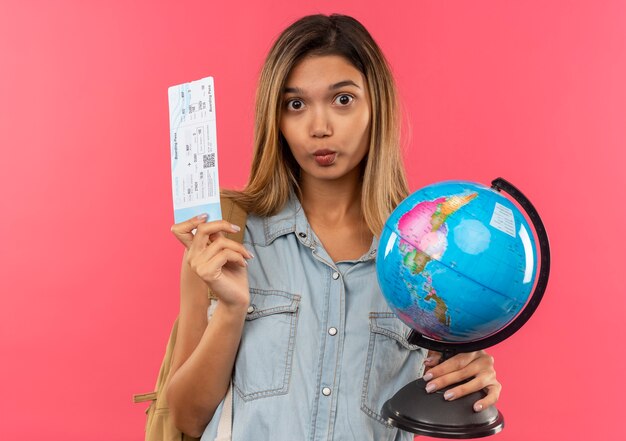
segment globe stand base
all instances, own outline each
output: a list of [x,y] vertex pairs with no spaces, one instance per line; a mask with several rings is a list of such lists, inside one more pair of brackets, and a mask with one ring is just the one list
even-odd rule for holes
[[426,382],[419,379],[406,385],[384,404],[382,410],[382,415],[390,424],[403,430],[417,434],[431,437],[460,439],[485,437],[500,432],[504,425],[504,418],[494,405],[478,413],[473,410],[473,404],[486,395],[482,390],[452,401],[446,401],[443,397],[443,393],[455,385],[430,394],[425,391]]

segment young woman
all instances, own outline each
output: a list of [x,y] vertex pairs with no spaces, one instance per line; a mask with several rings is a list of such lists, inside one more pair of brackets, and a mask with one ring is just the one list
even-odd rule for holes
[[[243,245],[224,237],[237,229],[225,221],[207,222],[203,216],[173,226],[172,231],[186,247],[181,270],[181,304],[179,334],[167,397],[177,425],[185,433],[213,441],[224,397],[232,380],[233,390],[233,440],[412,440],[412,435],[388,426],[380,415],[381,405],[401,387],[426,372],[427,390],[431,392],[464,379],[472,380],[449,391],[446,398],[451,400],[485,387],[487,396],[475,404],[476,412],[496,402],[500,392],[491,357],[483,351],[459,355],[437,365],[438,357],[407,343],[408,328],[390,312],[378,287],[375,270],[377,238],[389,213],[408,193],[398,140],[398,111],[394,82],[384,56],[365,28],[353,18],[337,15],[304,17],[285,30],[276,41],[264,63],[257,94],[254,156],[249,182],[242,192],[228,192],[249,213]],[[207,286],[220,299],[211,320],[207,321]]]

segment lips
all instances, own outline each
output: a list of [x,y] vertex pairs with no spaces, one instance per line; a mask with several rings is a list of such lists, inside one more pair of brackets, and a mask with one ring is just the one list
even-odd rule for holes
[[321,149],[323,150],[318,150],[313,153],[314,158],[317,163],[322,166],[329,166],[333,164],[336,158],[336,152],[326,149]]

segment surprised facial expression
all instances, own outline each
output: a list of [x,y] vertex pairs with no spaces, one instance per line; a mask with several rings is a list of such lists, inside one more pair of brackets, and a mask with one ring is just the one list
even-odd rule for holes
[[284,93],[280,124],[280,129],[301,169],[301,179],[310,179],[333,180],[353,175],[359,176],[359,165],[366,155],[369,147],[371,106],[366,80],[362,73],[343,57],[334,55],[307,57],[295,65],[287,79]]

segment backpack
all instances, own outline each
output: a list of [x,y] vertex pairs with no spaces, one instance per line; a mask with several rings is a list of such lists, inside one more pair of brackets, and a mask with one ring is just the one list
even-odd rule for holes
[[[137,394],[133,396],[134,403],[138,403],[150,401],[150,406],[146,409],[147,419],[145,429],[145,441],[195,441],[200,439],[191,437],[179,431],[174,425],[171,418],[165,392],[168,386],[173,350],[176,342],[178,322],[178,316],[172,327],[165,354],[159,372],[154,391],[147,393]],[[222,196],[220,200],[223,218],[238,226],[242,229],[237,233],[227,235],[227,237],[241,243],[243,242],[247,213],[230,198]],[[216,301],[210,290],[208,294],[212,304]]]

